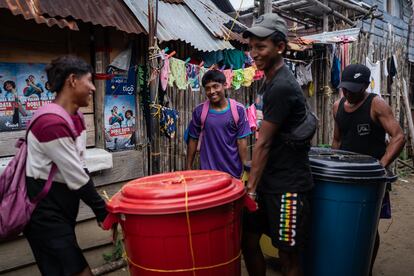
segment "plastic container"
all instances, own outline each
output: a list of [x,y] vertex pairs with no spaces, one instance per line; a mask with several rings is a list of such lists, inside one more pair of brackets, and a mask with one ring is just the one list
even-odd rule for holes
[[312,214],[312,224],[310,236],[310,241],[305,258],[305,275],[314,276],[368,276],[375,238],[378,225],[381,203],[384,195],[387,177],[385,170],[376,159],[363,155],[342,151],[317,148],[313,148],[309,155],[315,186],[311,196]]
[[214,171],[183,171],[185,172],[170,173],[141,178],[128,183],[112,198],[107,207],[111,215],[105,223],[107,229],[113,222],[119,222],[123,230],[125,244],[131,275],[138,275],[142,276],[171,274],[176,276],[193,275],[194,270],[198,276],[229,275],[241,275],[240,260],[241,214],[245,198],[245,191],[242,182],[225,173]]

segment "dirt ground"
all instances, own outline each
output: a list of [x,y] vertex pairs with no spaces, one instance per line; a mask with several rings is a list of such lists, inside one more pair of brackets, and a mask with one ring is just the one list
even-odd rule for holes
[[[377,259],[374,267],[373,276],[410,276],[414,275],[414,176],[409,177],[402,177],[394,184],[391,193],[392,214],[393,218],[388,220],[381,220],[379,228],[381,243]],[[110,276],[124,276],[128,275],[126,269],[122,269],[108,274]],[[269,265],[267,275],[277,276],[282,275],[270,266]],[[242,276],[248,276],[248,275],[243,263],[242,268]]]
[[401,276],[409,276],[414,275],[414,176],[409,177],[401,177],[393,186],[393,190],[391,191],[392,219],[386,220],[381,220],[379,228],[381,243],[377,259],[374,268],[374,275],[379,276],[392,276],[396,275]]

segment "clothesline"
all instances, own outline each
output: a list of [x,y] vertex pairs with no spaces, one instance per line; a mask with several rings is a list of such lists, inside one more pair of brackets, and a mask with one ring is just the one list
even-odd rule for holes
[[[177,89],[186,90],[189,84],[192,90],[200,90],[200,83],[203,76],[209,69],[207,69],[198,65],[189,63],[173,57],[164,60],[164,64],[159,73],[161,85],[164,92],[168,86],[173,87],[174,85],[179,88]],[[242,86],[249,87],[253,81],[262,79],[264,76],[264,72],[256,69],[254,66],[238,69],[227,69],[221,70],[226,78],[226,83],[225,88],[227,89],[232,88],[236,90],[240,89]]]

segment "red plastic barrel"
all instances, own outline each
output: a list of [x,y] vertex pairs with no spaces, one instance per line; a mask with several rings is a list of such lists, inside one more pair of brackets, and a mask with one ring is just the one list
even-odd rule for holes
[[233,275],[240,275],[240,255],[241,215],[245,192],[242,182],[225,173],[214,171],[185,171],[183,172],[169,173],[146,177],[129,182],[112,198],[107,207],[113,219],[121,224],[124,233],[126,252],[128,258],[131,274],[140,276],[161,275],[187,276],[194,275],[202,276]]

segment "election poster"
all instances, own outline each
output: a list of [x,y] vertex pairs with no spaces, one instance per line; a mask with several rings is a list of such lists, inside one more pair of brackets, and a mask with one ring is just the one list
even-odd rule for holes
[[0,131],[23,130],[32,117],[34,112],[40,107],[53,101],[56,96],[49,89],[45,69],[45,64],[6,63],[0,63]]
[[105,138],[107,151],[119,151],[131,149],[134,149],[136,143],[135,139],[136,105],[136,67],[131,67],[130,71],[112,71],[112,75],[111,79],[107,80],[106,87],[106,91],[104,107],[105,121]]

